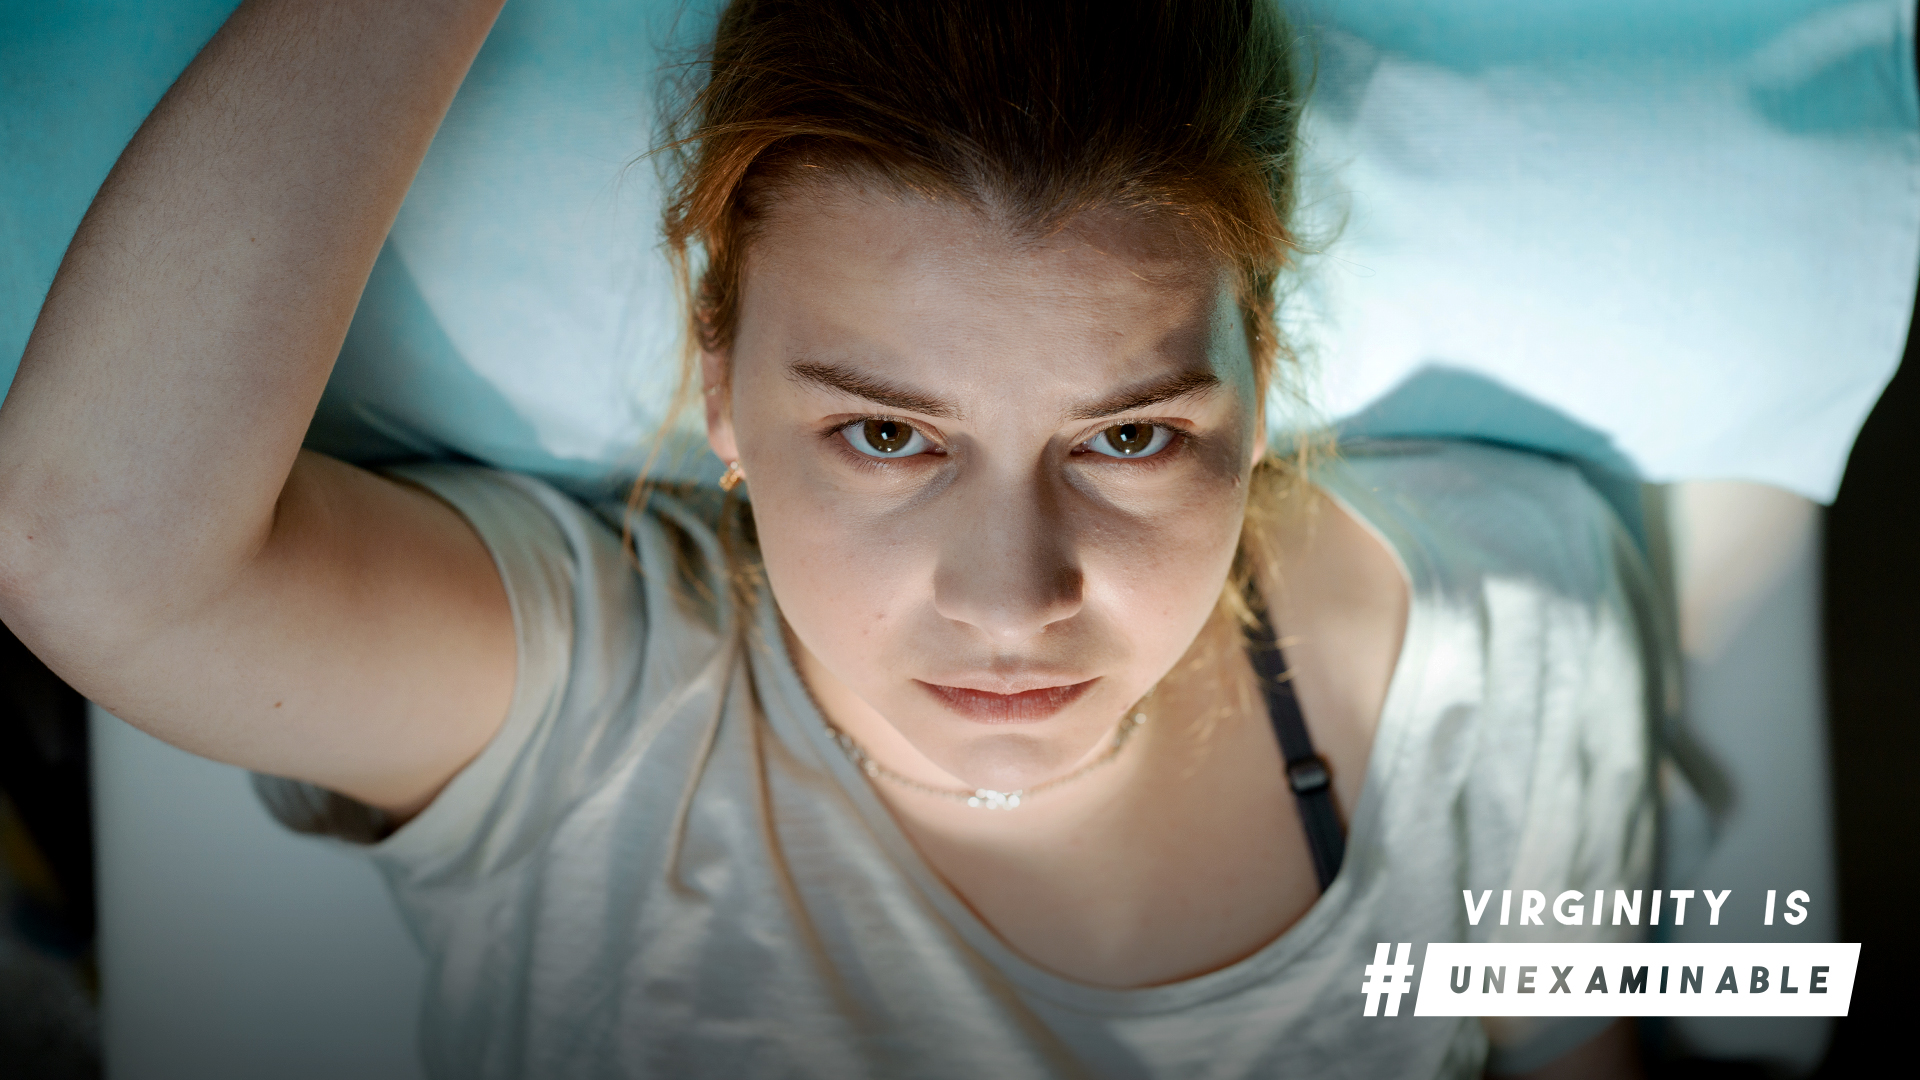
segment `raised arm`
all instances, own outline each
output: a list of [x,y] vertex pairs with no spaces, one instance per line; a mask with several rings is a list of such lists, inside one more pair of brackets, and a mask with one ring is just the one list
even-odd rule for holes
[[481,542],[451,509],[425,493],[298,449],[377,253],[438,124],[496,16],[502,0],[247,0],[184,73],[137,133],[97,195],[61,265],[0,415],[0,617],[59,674],[103,706],[165,740],[213,758],[317,782],[403,815],[423,805],[498,728],[512,691],[515,653],[506,594]]

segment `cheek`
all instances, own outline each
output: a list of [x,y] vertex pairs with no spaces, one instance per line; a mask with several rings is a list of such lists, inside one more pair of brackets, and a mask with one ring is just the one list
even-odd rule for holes
[[1239,541],[1245,505],[1234,489],[1212,492],[1196,490],[1154,508],[1154,512],[1106,522],[1088,532],[1081,546],[1089,608],[1102,614],[1127,640],[1136,664],[1155,681],[1185,652],[1215,609]]
[[803,483],[764,484],[754,497],[753,509],[768,580],[787,622],[814,655],[844,677],[884,663],[883,653],[896,642],[933,573],[924,547],[900,529],[898,522],[879,520]]

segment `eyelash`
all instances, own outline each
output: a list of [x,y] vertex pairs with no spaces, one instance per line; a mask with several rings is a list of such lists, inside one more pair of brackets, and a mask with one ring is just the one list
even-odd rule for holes
[[[1146,417],[1118,417],[1105,422],[1076,443],[1072,452],[1075,457],[1097,459],[1102,463],[1136,469],[1146,469],[1164,467],[1180,457],[1195,437],[1189,429],[1171,421]],[[1168,444],[1150,457],[1130,459],[1111,457],[1083,447],[1108,429],[1131,424],[1165,429],[1171,435]]]
[[[920,457],[945,455],[945,449],[939,446],[925,427],[901,417],[882,414],[869,414],[855,417],[833,425],[823,432],[823,436],[841,456],[855,466],[876,470],[885,470],[899,467]],[[934,443],[934,451],[905,458],[881,458],[860,453],[848,444],[844,433],[870,421],[902,423],[910,426]]]
[[[1123,417],[1110,420],[1075,443],[1070,453],[1077,458],[1090,458],[1134,469],[1161,468],[1183,454],[1194,437],[1192,432],[1178,424],[1166,420],[1143,417]],[[1135,459],[1113,458],[1085,448],[1086,444],[1109,428],[1128,424],[1149,425],[1167,430],[1171,437],[1168,445],[1150,457]],[[823,437],[836,445],[840,453],[857,465],[875,469],[896,467],[915,458],[880,458],[859,453],[846,443],[844,434],[847,430],[871,421],[905,423],[927,436],[930,442],[935,441],[924,426],[903,418],[882,414],[870,414],[855,417],[834,425],[823,432]],[[935,451],[914,456],[945,456],[946,451],[935,442]]]

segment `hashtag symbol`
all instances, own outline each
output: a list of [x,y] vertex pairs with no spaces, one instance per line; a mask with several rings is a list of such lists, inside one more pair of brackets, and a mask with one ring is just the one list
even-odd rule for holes
[[1365,966],[1362,992],[1365,997],[1363,1016],[1397,1016],[1401,996],[1409,992],[1415,968],[1411,961],[1411,943],[1400,943],[1395,953],[1395,962],[1389,963],[1389,943],[1378,943],[1373,963]]

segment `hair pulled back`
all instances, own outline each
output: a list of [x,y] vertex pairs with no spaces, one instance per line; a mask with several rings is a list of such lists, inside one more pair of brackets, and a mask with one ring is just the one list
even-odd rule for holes
[[730,346],[738,317],[745,254],[773,198],[802,179],[841,175],[975,206],[1020,234],[1042,238],[1087,209],[1118,210],[1172,219],[1234,274],[1260,393],[1264,394],[1282,349],[1275,325],[1276,284],[1288,255],[1298,99],[1286,26],[1272,0],[733,0],[721,16],[710,53],[694,71],[700,82],[671,132],[675,152],[663,231],[689,302],[693,345],[716,352]]

